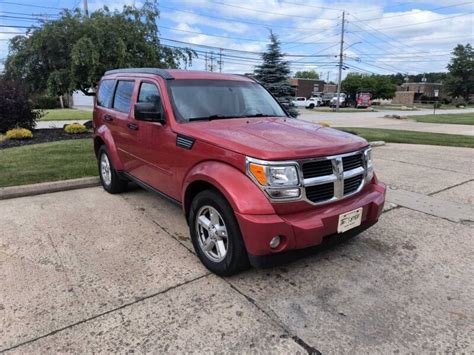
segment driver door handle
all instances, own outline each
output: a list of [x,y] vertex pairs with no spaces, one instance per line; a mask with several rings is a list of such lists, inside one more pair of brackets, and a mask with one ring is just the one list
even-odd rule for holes
[[107,121],[113,121],[113,117],[111,115],[107,114],[106,113],[103,117],[104,120]]
[[132,130],[138,130],[138,125],[130,123],[130,124],[127,125],[128,128]]

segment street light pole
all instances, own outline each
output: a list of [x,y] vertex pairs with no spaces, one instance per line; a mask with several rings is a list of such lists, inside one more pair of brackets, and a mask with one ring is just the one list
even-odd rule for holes
[[88,5],[88,0],[83,0],[84,13],[87,18],[89,16]]
[[344,47],[343,49],[344,43],[344,36],[345,16],[345,11],[343,11],[342,14],[341,38],[340,43],[339,66],[338,73],[337,99],[336,104],[336,110],[339,110],[340,104],[341,83],[342,75],[343,59]]

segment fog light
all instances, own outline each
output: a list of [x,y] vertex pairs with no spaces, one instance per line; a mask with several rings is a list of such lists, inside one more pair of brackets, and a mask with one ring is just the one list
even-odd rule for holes
[[280,236],[276,236],[272,238],[269,244],[272,249],[277,248],[280,244],[281,240]]

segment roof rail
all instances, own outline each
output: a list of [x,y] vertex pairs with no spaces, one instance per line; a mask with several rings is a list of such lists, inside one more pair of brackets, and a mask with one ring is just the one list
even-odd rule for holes
[[152,74],[157,75],[167,80],[171,80],[175,78],[165,69],[153,68],[123,68],[121,69],[117,69],[106,71],[104,75],[118,74],[123,73],[147,74]]

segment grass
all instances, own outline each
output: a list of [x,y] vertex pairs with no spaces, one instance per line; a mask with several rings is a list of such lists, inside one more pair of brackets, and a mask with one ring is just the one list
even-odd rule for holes
[[88,111],[79,110],[73,109],[52,109],[50,110],[43,110],[43,116],[41,117],[41,121],[55,121],[70,120],[74,121],[81,120],[92,120],[92,112]]
[[347,132],[356,134],[364,138],[369,141],[382,141],[394,143],[400,143],[419,144],[432,145],[449,146],[474,148],[474,136],[457,135],[438,133],[421,132],[400,130],[363,128],[347,127],[338,127],[336,128]]
[[93,149],[92,139],[77,139],[17,147],[0,150],[0,187],[12,186],[77,178],[89,176],[94,176],[98,174],[95,155]]
[[441,114],[431,115],[409,116],[407,117],[418,122],[433,123],[461,124],[470,125],[474,125],[474,113],[462,113],[460,114]]

